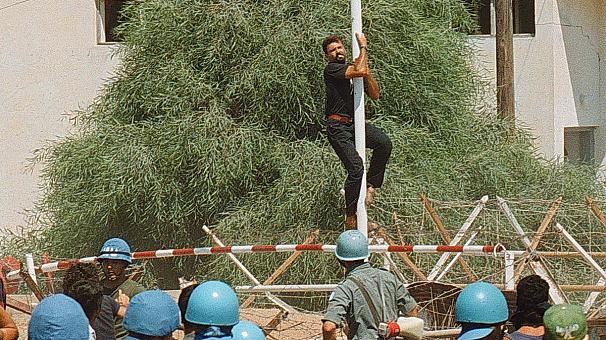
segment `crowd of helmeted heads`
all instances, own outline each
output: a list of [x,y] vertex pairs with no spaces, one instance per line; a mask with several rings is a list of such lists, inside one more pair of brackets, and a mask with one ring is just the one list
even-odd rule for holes
[[[129,333],[128,340],[153,338],[170,339],[173,332],[182,324],[188,339],[200,340],[205,339],[227,340],[231,339],[252,340],[266,339],[263,331],[254,323],[240,319],[239,302],[234,290],[223,281],[208,281],[200,284],[196,283],[183,288],[177,303],[165,292],[158,290],[145,291],[136,295],[130,300],[122,325]],[[506,336],[505,323],[510,320],[514,330],[523,326],[544,327],[544,340],[582,340],[587,338],[587,320],[580,306],[569,304],[549,305],[549,286],[546,281],[535,274],[521,279],[517,286],[516,311],[510,316],[507,300],[498,288],[487,282],[479,281],[468,285],[458,295],[455,305],[455,321],[463,327],[457,339],[464,340],[489,339],[501,339]],[[89,321],[81,303],[64,294],[56,294],[42,300],[34,310],[29,324],[28,335],[31,340],[63,339],[68,340],[85,340],[89,338]],[[337,240],[336,257],[342,262],[366,260],[369,256],[366,237],[357,231],[345,231]],[[107,241],[101,249],[99,258],[115,259],[132,262],[130,248],[125,241],[115,238]]]
[[458,339],[463,340],[490,339],[501,339],[507,335],[505,324],[510,320],[513,327],[511,331],[517,330],[524,326],[544,328],[543,340],[582,340],[588,338],[588,329],[586,317],[581,307],[573,304],[558,304],[553,306],[548,303],[549,295],[549,284],[537,275],[532,275],[521,279],[517,286],[516,310],[510,317],[508,303],[503,293],[495,286],[487,282],[479,281],[466,286],[460,293],[456,300],[455,307],[455,321],[463,327]]
[[[182,320],[186,333],[186,339],[229,340],[257,340],[266,339],[263,331],[253,322],[240,319],[239,302],[234,290],[222,281],[208,281],[203,283],[193,285],[184,289],[179,298],[179,304],[168,294],[160,290],[148,290],[135,295],[130,300],[123,321],[123,326],[128,332],[127,340],[142,339],[172,339],[173,332],[178,329]],[[28,337],[32,340],[89,340],[89,319],[83,305],[66,294],[54,294],[43,299],[33,311],[28,328]],[[130,248],[124,240],[114,238],[105,242],[98,257],[132,262]],[[81,289],[76,283],[71,289]]]

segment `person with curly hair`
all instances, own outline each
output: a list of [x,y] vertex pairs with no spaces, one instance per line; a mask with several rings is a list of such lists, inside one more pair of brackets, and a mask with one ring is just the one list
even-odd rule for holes
[[181,317],[181,321],[183,325],[185,335],[184,339],[188,340],[196,338],[194,332],[199,329],[199,327],[187,321],[185,317],[190,298],[193,290],[200,285],[195,281],[194,281],[182,288],[177,303],[180,310]]
[[[331,35],[325,38],[322,45],[325,58],[328,62],[324,70],[324,77],[326,97],[325,106],[325,112],[328,140],[348,173],[344,185],[346,208],[345,228],[350,229],[357,229],[357,203],[362,184],[364,169],[363,162],[356,150],[354,134],[355,134],[354,117],[355,113],[352,78],[363,78],[365,92],[372,100],[378,100],[380,96],[379,86],[373,77],[368,62],[368,45],[366,37],[361,33],[356,35],[357,42],[360,49],[360,54],[351,64],[347,62],[347,54],[341,38],[335,35]],[[373,204],[376,191],[383,184],[386,167],[392,151],[392,143],[389,137],[380,129],[369,123],[365,123],[366,146],[373,151],[364,188],[366,188],[366,205]],[[369,229],[376,228],[376,224],[369,222]]]
[[516,289],[517,293],[516,304],[516,312],[511,316],[510,320],[514,326],[515,331],[505,337],[512,340],[538,340],[543,338],[544,332],[543,317],[546,310],[551,306],[548,302],[549,296],[549,284],[538,275],[531,275],[523,278],[518,282]]
[[103,295],[99,277],[99,270],[96,264],[92,263],[79,263],[69,268],[66,273],[63,280],[63,290],[65,294],[71,297],[81,305],[88,319],[91,326],[91,335],[96,334],[96,339],[111,340],[116,339],[116,334],[114,328],[114,320],[115,316],[123,317],[126,311],[126,307],[128,304],[128,297],[123,294],[120,297],[120,303],[107,295]]

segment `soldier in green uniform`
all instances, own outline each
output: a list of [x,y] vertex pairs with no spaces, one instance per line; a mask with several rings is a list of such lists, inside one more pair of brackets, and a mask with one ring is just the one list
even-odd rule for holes
[[[137,294],[146,290],[141,285],[127,277],[126,269],[132,262],[131,250],[127,242],[119,238],[113,238],[106,241],[101,248],[100,253],[97,259],[101,264],[105,276],[102,281],[103,290],[103,294],[111,297],[116,300],[120,294],[125,294],[131,299]],[[117,316],[114,320],[114,326],[116,335],[116,339],[124,339],[127,333],[122,324],[124,319]]]
[[416,302],[402,283],[391,273],[385,270],[373,268],[366,261],[369,255],[367,238],[360,232],[356,230],[349,230],[342,233],[337,240],[337,246],[335,254],[341,265],[346,268],[345,280],[340,283],[330,297],[327,311],[323,319],[323,340],[337,340],[337,328],[345,327],[345,331],[348,339],[366,340],[379,338],[378,332],[379,322],[394,321],[400,316],[418,316],[418,310]]

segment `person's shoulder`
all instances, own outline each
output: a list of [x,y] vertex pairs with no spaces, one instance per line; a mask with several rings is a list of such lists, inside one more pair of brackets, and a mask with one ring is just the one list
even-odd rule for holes
[[396,275],[385,268],[373,268],[373,270],[383,277],[392,280],[397,280],[397,279]]
[[339,282],[335,290],[340,290],[344,292],[352,292],[355,290],[356,286],[354,282],[348,277]]
[[326,65],[324,71],[327,75],[343,72],[349,65],[350,64],[333,61],[326,63]]
[[130,298],[131,297],[143,291],[145,291],[145,288],[139,283],[131,279],[127,279],[120,287],[127,296],[128,294]]

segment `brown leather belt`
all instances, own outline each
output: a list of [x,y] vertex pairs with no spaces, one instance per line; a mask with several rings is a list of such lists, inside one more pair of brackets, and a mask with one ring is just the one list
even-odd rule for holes
[[338,121],[345,124],[351,124],[352,122],[351,118],[337,114],[331,114],[327,116],[328,119],[332,119],[333,120]]

